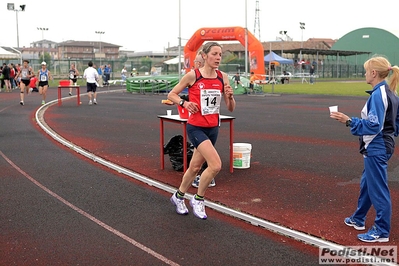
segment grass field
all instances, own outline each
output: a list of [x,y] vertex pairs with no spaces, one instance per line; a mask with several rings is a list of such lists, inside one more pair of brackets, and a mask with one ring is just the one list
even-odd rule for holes
[[335,82],[317,82],[312,85],[308,83],[294,82],[287,84],[278,84],[274,85],[274,92],[272,86],[273,85],[263,85],[263,92],[267,93],[290,94],[307,94],[330,95],[357,96],[367,96],[366,90],[372,90],[371,86],[364,81],[348,82],[340,81]]
[[[301,83],[300,80],[296,80],[288,84],[275,84],[273,89],[271,84],[263,85],[263,92],[266,93],[287,94],[306,94],[329,95],[356,96],[368,96],[365,92],[366,90],[370,90],[371,86],[364,81],[325,81],[317,82],[312,85],[308,83]],[[57,87],[59,83],[59,79],[50,80],[50,87]],[[85,79],[78,79],[78,85],[83,86],[87,85]]]

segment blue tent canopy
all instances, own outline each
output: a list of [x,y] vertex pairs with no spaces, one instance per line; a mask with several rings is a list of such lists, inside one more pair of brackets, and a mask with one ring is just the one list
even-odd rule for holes
[[293,64],[293,60],[292,59],[288,59],[281,57],[275,53],[274,52],[270,52],[269,54],[264,57],[264,61],[267,63],[272,62],[277,62],[281,64]]

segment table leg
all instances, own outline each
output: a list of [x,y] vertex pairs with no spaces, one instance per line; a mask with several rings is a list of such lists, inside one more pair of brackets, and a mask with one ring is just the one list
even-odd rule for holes
[[77,103],[79,107],[80,104],[80,87],[77,87]]
[[160,118],[160,150],[161,166],[162,171],[164,168],[164,137],[164,125],[163,120],[164,119]]
[[233,120],[230,120],[230,173],[233,173],[233,137],[234,127]]
[[183,123],[183,154],[183,171],[186,172],[188,164],[187,159],[187,135],[186,131],[187,123]]
[[61,89],[62,88],[58,87],[58,106],[61,106]]

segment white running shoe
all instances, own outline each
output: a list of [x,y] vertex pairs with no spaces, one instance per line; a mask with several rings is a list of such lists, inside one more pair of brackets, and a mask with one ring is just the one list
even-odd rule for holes
[[90,105],[92,105],[92,101],[90,99],[89,104]]
[[176,197],[176,193],[173,193],[172,197],[170,199],[171,203],[176,206],[176,212],[181,215],[185,215],[189,212],[185,204],[184,199],[180,199]]
[[97,103],[96,99],[95,98],[93,102],[96,106]]
[[[192,186],[196,188],[200,187],[199,186],[200,177],[202,176],[199,175],[198,174],[192,183]],[[208,187],[212,187],[216,186],[215,179],[212,179],[209,185],[208,186]]]
[[197,195],[195,195],[191,198],[190,203],[191,207],[192,205],[194,215],[201,219],[207,219],[207,216],[205,211],[205,207],[204,200],[196,200],[195,197]]

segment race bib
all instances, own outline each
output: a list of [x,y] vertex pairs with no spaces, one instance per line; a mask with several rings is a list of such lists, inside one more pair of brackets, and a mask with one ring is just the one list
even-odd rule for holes
[[70,79],[73,79],[74,78],[74,74],[72,73],[69,74]]
[[200,91],[201,95],[200,94],[201,102],[201,111],[202,115],[219,114],[221,101],[221,93],[219,90],[207,89],[203,89]]
[[41,81],[47,81],[47,75],[41,75],[40,80]]

